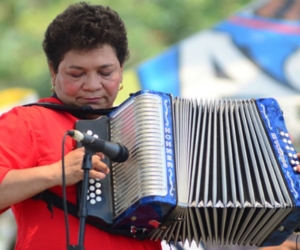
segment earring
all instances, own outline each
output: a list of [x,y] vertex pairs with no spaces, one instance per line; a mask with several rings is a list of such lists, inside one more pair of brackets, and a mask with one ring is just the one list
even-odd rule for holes
[[120,91],[123,89],[123,85],[121,81],[119,88],[119,92]]
[[53,84],[51,87],[51,92],[54,93],[55,93],[55,86]]

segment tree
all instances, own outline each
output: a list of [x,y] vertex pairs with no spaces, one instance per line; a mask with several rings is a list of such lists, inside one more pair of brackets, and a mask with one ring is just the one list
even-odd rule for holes
[[[128,0],[124,1],[118,0],[102,0],[101,5],[109,6],[117,11],[125,22],[128,30],[129,44],[131,55],[126,67],[131,67],[148,58],[152,57],[166,49],[167,47],[204,28],[208,28],[237,10],[251,0],[225,0],[221,1],[213,0],[190,0],[186,1],[178,0]],[[21,0],[2,0],[0,3],[0,30],[1,34],[0,47],[0,89],[11,87],[27,87],[36,89],[40,96],[48,96],[50,92],[50,79],[45,56],[44,56],[41,45],[43,38],[44,31],[53,18],[70,4],[77,1],[65,0],[46,0],[42,1],[36,0],[29,1]],[[94,0],[89,3],[99,4],[99,1]]]

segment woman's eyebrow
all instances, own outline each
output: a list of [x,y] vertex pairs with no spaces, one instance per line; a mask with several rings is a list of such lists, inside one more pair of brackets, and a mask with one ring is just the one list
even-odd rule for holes
[[[69,66],[68,67],[68,68],[73,69],[84,69],[86,68],[76,65],[71,65]],[[106,65],[102,65],[96,68],[103,69],[108,68],[114,65],[112,64],[104,64]]]

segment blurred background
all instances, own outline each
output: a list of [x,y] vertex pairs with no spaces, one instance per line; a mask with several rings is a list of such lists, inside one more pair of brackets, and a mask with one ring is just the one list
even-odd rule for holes
[[[191,0],[187,1],[175,0],[128,0],[124,1],[120,0],[105,0],[97,1],[93,0],[88,2],[109,6],[118,12],[127,26],[131,56],[125,68],[130,68],[135,66],[143,61],[160,53],[165,50],[170,46],[202,29],[210,27],[230,14],[245,5],[250,0],[224,0],[220,1],[214,0]],[[63,10],[70,4],[80,1],[68,0],[33,0],[29,1],[23,0],[1,0],[0,5],[0,29],[1,33],[0,48],[0,89],[15,87],[26,87],[35,89],[40,96],[48,96],[50,88],[49,75],[45,58],[41,45],[45,31],[49,23]]]
[[[216,99],[228,98],[233,99],[273,97],[278,101],[283,111],[288,130],[292,136],[295,147],[299,150],[300,142],[299,120],[300,116],[300,35],[300,0],[183,0],[100,0],[88,2],[109,6],[120,14],[127,27],[131,56],[125,67],[123,87],[115,105],[122,103],[130,94],[142,89],[150,89],[171,93],[175,96],[193,98]],[[17,105],[33,102],[39,98],[50,95],[50,78],[45,57],[41,46],[44,32],[51,21],[70,4],[80,1],[64,0],[0,0],[0,114]],[[14,222],[10,210],[0,216],[0,249],[9,249],[13,244],[15,233]]]

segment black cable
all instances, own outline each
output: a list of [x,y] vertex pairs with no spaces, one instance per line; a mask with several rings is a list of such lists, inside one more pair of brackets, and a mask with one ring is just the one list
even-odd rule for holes
[[64,149],[66,138],[68,135],[68,131],[64,136],[62,142],[62,184],[63,200],[64,216],[65,220],[66,236],[66,249],[69,249],[69,226],[68,217],[67,202],[66,185],[65,176],[65,172],[64,155]]

